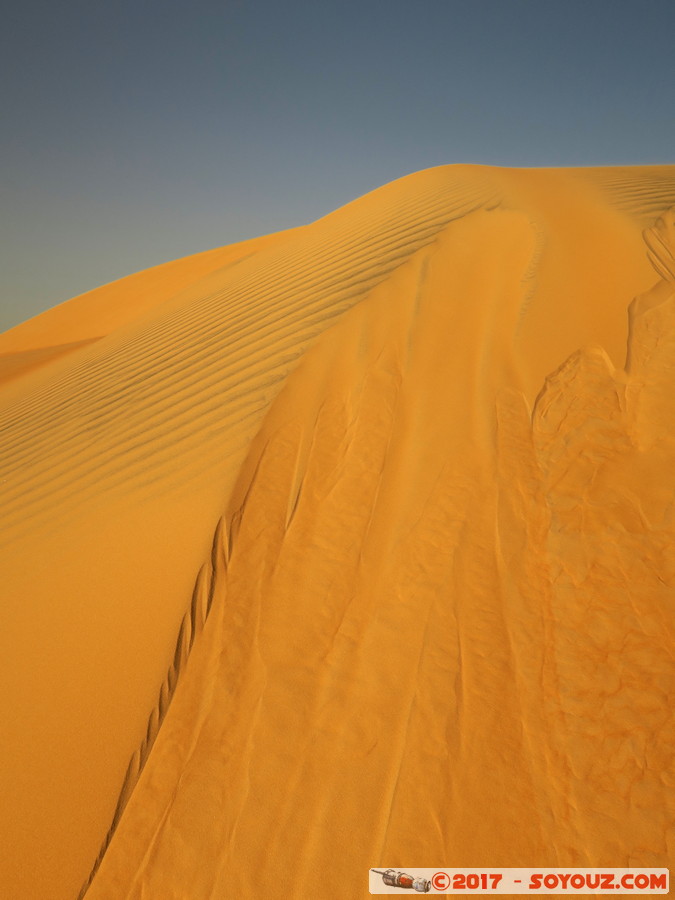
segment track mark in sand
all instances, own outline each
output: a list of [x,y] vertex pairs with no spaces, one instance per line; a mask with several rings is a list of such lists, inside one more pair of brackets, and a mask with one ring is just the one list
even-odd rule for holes
[[188,660],[195,641],[202,632],[211,611],[217,582],[222,583],[226,570],[231,549],[229,532],[225,520],[221,517],[215,530],[210,561],[202,566],[196,580],[189,608],[181,621],[175,646],[174,657],[159,691],[157,703],[149,715],[145,737],[140,746],[131,756],[122,784],[110,826],[90,873],[78,896],[78,900],[83,900],[98,870],[131,795],[139,779],[161,726],[166,716],[180,676]]
[[675,206],[663,213],[652,227],[645,229],[643,236],[648,249],[648,258],[661,278],[669,282],[675,282]]
[[521,333],[527,315],[535,295],[537,285],[536,277],[546,244],[546,233],[542,226],[535,220],[530,220],[530,226],[535,236],[535,245],[527,268],[521,280],[524,295],[520,305],[513,337],[518,337]]
[[287,506],[285,521],[285,526],[286,530],[290,527],[297,508],[304,479],[307,457],[308,453],[311,452],[311,441],[309,445],[309,450],[306,450],[306,439],[303,433],[296,457],[295,467]]

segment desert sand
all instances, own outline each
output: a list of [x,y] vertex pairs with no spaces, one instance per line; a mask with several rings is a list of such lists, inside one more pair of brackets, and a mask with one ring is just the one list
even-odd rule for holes
[[449,166],[426,170],[383,187],[307,226],[178,260],[77,297],[0,336],[0,556],[2,615],[0,666],[0,897],[27,900],[213,900],[223,898],[367,898],[368,867],[667,866],[675,862],[675,505],[675,166],[528,170]]

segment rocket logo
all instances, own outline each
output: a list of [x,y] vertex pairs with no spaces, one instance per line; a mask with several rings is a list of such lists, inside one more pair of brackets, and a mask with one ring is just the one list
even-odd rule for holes
[[425,893],[431,889],[431,883],[428,879],[417,877],[391,869],[384,871],[372,869],[373,872],[382,875],[383,880],[386,885],[403,888]]

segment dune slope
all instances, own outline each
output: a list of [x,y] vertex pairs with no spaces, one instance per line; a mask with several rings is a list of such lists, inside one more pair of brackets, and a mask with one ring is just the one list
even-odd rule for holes
[[[7,626],[3,634],[3,721],[11,723],[2,746],[0,836],[11,849],[0,883],[8,897],[75,897],[84,882],[87,898],[177,898],[244,897],[364,897],[368,866],[667,865],[672,856],[673,636],[672,371],[675,169],[507,170],[451,166],[419,173],[380,189],[303,229],[282,234],[239,262],[205,273],[159,304],[152,300],[99,340],[31,373],[1,397],[2,565]],[[113,820],[113,837],[91,881],[88,875]],[[323,881],[339,857],[341,884]]]

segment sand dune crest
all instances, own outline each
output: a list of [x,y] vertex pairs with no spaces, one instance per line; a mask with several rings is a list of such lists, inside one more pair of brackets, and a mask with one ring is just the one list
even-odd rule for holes
[[[0,834],[11,852],[1,886],[10,897],[74,897],[84,881],[87,899],[208,897],[226,895],[232,870],[240,897],[315,895],[317,875],[339,856],[346,876],[342,896],[363,897],[370,865],[668,865],[673,807],[668,778],[673,731],[671,504],[674,298],[672,291],[673,168],[533,171],[444,166],[397,181],[308,226],[205,272],[95,342],[20,378],[3,396],[0,470],[6,590],[4,720],[13,723],[2,753],[9,804],[0,815]],[[21,753],[36,732],[41,738],[30,755]]]

